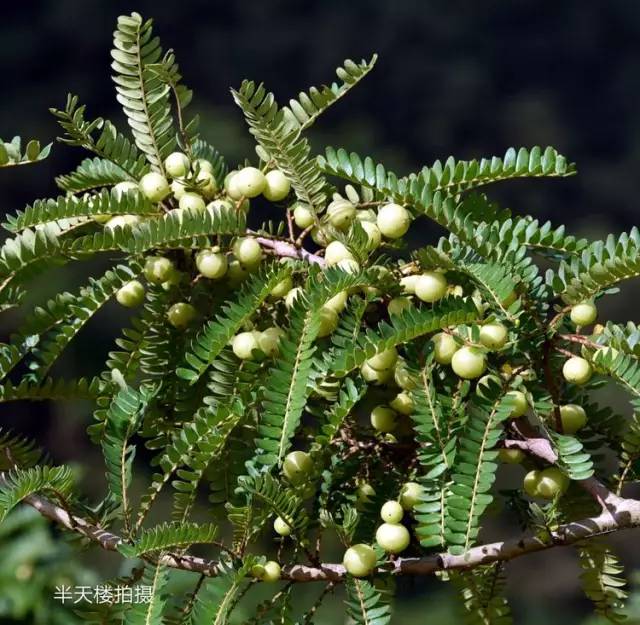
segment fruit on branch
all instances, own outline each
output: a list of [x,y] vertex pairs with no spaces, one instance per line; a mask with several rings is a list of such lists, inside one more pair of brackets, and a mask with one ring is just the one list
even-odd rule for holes
[[255,332],[251,331],[243,332],[236,335],[232,340],[232,350],[237,357],[242,360],[250,360],[254,358],[253,351],[259,349],[258,340]]
[[496,350],[502,349],[506,343],[508,336],[508,330],[503,324],[497,323],[489,323],[481,327],[479,335],[480,341],[487,349]]
[[512,418],[518,418],[522,416],[527,412],[528,408],[528,403],[526,395],[522,391],[516,390],[511,390],[506,395],[514,400],[514,405],[511,411],[510,416]]
[[302,204],[297,204],[293,211],[293,216],[295,224],[301,229],[305,229],[314,224],[314,214],[312,210],[306,206]]
[[509,464],[520,464],[526,458],[526,454],[522,450],[518,449],[506,448],[500,448],[498,452],[498,458],[502,463]]
[[450,365],[454,355],[460,348],[460,346],[451,334],[445,332],[441,332],[434,335],[431,340],[434,346],[434,358],[436,362],[443,365]]
[[273,527],[275,532],[281,536],[285,537],[291,535],[291,527],[279,516],[274,520]]
[[170,185],[171,191],[175,199],[180,200],[183,195],[187,192],[187,184],[185,180],[181,179],[174,179]]
[[234,200],[239,200],[244,197],[237,185],[237,175],[239,171],[235,170],[228,173],[225,178],[224,183],[224,187],[225,191],[230,198]]
[[107,230],[114,230],[117,228],[122,228],[126,226],[134,226],[140,222],[140,217],[136,215],[116,215],[108,220],[103,227]]
[[190,303],[180,302],[172,305],[168,310],[167,315],[168,320],[171,325],[178,329],[182,329],[189,325],[196,315],[196,310]]
[[540,479],[541,471],[535,469],[528,472],[525,476],[523,482],[523,487],[525,492],[531,497],[538,497],[538,486]]
[[404,515],[404,510],[398,501],[391,500],[382,505],[380,512],[380,517],[384,522],[393,524],[396,523],[400,523]]
[[360,224],[363,229],[367,235],[368,240],[367,247],[367,251],[372,251],[379,247],[382,240],[382,236],[378,226],[374,223],[367,221],[362,221]]
[[326,306],[323,306],[320,310],[320,325],[318,335],[321,338],[325,337],[334,332],[337,327],[339,319],[338,315],[334,309]]
[[308,475],[313,470],[313,462],[308,453],[299,450],[288,453],[283,462],[283,472],[286,478],[294,485],[300,484],[306,480]]
[[526,493],[533,498],[553,499],[557,496],[564,494],[568,488],[570,480],[561,470],[556,467],[549,467],[542,470],[533,470],[526,474],[523,485]]
[[133,190],[139,190],[139,185],[132,181],[123,181],[118,183],[113,187],[112,192],[113,196],[117,199],[121,199],[123,195]]
[[591,325],[597,319],[597,308],[593,302],[582,302],[572,307],[570,313],[571,321],[577,326],[582,326]]
[[410,295],[415,293],[415,287],[419,277],[420,276],[415,274],[405,276],[400,279],[400,285],[402,288],[404,293]]
[[352,546],[347,549],[343,557],[343,565],[348,573],[353,576],[359,578],[368,576],[374,571],[377,560],[376,554],[373,548],[368,545],[360,543]]
[[397,554],[405,550],[408,546],[410,542],[410,536],[409,532],[405,526],[397,523],[384,523],[378,527],[376,534],[376,541],[381,548],[388,553]]
[[375,489],[367,482],[359,482],[356,491],[356,502],[361,506],[370,503],[376,495]]
[[197,184],[198,193],[211,200],[215,195],[217,191],[217,183],[214,176],[211,172],[205,170],[201,170],[195,175],[195,180]]
[[277,562],[273,561],[267,561],[264,565],[264,571],[261,577],[262,581],[270,583],[277,582],[281,577],[281,567]]
[[471,346],[463,346],[455,352],[451,360],[451,366],[453,370],[460,378],[467,379],[474,379],[480,377],[484,372],[486,368],[486,358],[484,353],[478,348]]
[[155,172],[150,172],[141,177],[139,183],[139,187],[142,193],[152,202],[160,202],[168,196],[171,190],[167,179],[159,173]]
[[264,197],[268,200],[274,202],[280,201],[287,197],[290,191],[291,185],[289,180],[282,171],[275,169],[268,172],[265,176],[265,186],[263,192]]
[[378,213],[376,222],[379,229],[383,236],[392,239],[396,239],[402,237],[408,230],[411,220],[410,213],[402,206],[394,203],[390,203],[381,207]]
[[193,167],[194,171],[196,170],[201,171],[205,171],[212,174],[214,173],[214,168],[212,163],[208,160],[204,158],[197,158],[193,163]]
[[378,385],[385,384],[391,380],[394,375],[394,369],[377,370],[371,367],[365,362],[361,367],[361,373],[366,382]]
[[417,387],[417,381],[408,369],[405,361],[399,358],[393,373],[394,380],[397,386],[404,390],[411,390]]
[[390,300],[387,306],[388,313],[391,315],[401,315],[403,311],[413,306],[410,299],[404,296],[400,296],[394,298]]
[[587,420],[586,412],[582,406],[575,404],[567,404],[559,407],[563,433],[568,434],[574,434],[586,424]]
[[421,501],[424,490],[420,484],[416,482],[406,482],[402,487],[400,492],[399,501],[403,509],[408,511],[414,508]]
[[185,176],[189,171],[191,163],[187,155],[181,152],[173,152],[167,156],[164,162],[165,171],[173,178],[180,178]]
[[230,182],[241,197],[254,198],[262,194],[266,187],[266,177],[260,170],[254,167],[245,167],[235,174]]
[[220,252],[219,248],[215,247],[210,249],[201,250],[196,256],[196,266],[200,274],[209,279],[220,279],[227,273],[228,263],[226,255]]
[[179,208],[183,210],[194,211],[203,211],[206,205],[204,200],[202,196],[197,193],[188,191],[190,192],[185,192],[179,200]]
[[396,429],[397,425],[397,412],[388,406],[380,405],[375,407],[374,407],[370,414],[370,421],[373,428],[382,433],[389,433]]
[[230,285],[237,285],[246,279],[249,275],[248,271],[238,259],[231,259],[228,263],[227,277]]
[[259,243],[253,237],[241,237],[236,240],[233,246],[233,254],[243,265],[249,268],[252,268],[258,265],[261,261],[263,257],[263,251]]
[[355,206],[347,200],[343,199],[338,199],[331,202],[328,206],[326,212],[326,219],[335,229],[346,231],[354,220],[356,212]]
[[332,241],[327,246],[325,250],[325,260],[328,266],[336,265],[344,260],[355,260],[353,255],[343,243],[339,241]]
[[396,347],[391,347],[376,354],[372,357],[366,360],[366,364],[377,370],[385,370],[394,367],[398,359],[398,353]]
[[326,301],[324,306],[332,309],[338,314],[344,310],[347,301],[348,295],[347,291],[341,291],[333,297]]
[[270,327],[258,334],[258,345],[261,351],[268,356],[274,356],[278,351],[280,341],[284,333],[282,329],[277,327]]
[[448,283],[446,278],[442,273],[433,271],[427,271],[418,276],[414,286],[416,296],[421,300],[428,303],[436,302],[446,295]]
[[293,284],[291,276],[287,276],[274,287],[270,293],[270,297],[273,299],[279,299],[284,297],[292,290]]
[[593,370],[589,362],[585,358],[575,356],[568,359],[564,364],[562,370],[563,375],[566,381],[573,383],[577,385],[582,385],[588,382],[592,376]]
[[390,402],[390,407],[400,414],[407,416],[413,413],[414,407],[414,403],[412,398],[410,394],[406,392],[402,392],[397,394],[395,398]]
[[146,280],[154,284],[161,284],[167,280],[171,275],[175,268],[171,260],[165,257],[159,256],[148,256],[145,262],[144,273]]
[[145,291],[143,285],[137,280],[131,280],[122,286],[116,293],[116,301],[124,307],[133,308],[141,305],[144,300]]

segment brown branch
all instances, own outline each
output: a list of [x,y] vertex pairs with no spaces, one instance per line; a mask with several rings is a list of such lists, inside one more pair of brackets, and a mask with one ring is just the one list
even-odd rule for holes
[[263,236],[259,236],[255,238],[262,246],[270,250],[276,255],[282,257],[294,258],[306,261],[312,264],[317,264],[321,266],[325,266],[325,259],[302,248],[298,248],[293,244],[286,241],[274,240]]

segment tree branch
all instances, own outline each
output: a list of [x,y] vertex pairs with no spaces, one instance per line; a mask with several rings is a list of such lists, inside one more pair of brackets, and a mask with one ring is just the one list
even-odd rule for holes
[[292,243],[280,240],[276,240],[261,236],[257,236],[256,239],[262,246],[272,251],[277,256],[304,260],[312,264],[317,264],[321,266],[325,266],[325,261],[322,257],[312,253],[302,248],[297,247]]

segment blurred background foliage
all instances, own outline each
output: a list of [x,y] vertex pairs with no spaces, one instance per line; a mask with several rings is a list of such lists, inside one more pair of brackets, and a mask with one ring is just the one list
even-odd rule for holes
[[[578,163],[579,176],[563,180],[515,182],[490,190],[494,198],[517,211],[565,224],[573,234],[597,238],[637,226],[640,177],[640,3],[627,0],[528,0],[468,2],[457,0],[305,0],[230,1],[198,0],[159,3],[148,0],[35,0],[3,4],[0,22],[0,137],[8,140],[15,134],[39,138],[44,145],[58,133],[48,107],[62,105],[68,91],[79,94],[91,117],[104,116],[125,127],[109,76],[111,37],[117,15],[135,10],[153,19],[165,46],[175,48],[186,83],[195,90],[193,109],[201,112],[201,133],[226,154],[231,165],[253,155],[252,144],[228,91],[245,77],[263,81],[284,101],[309,86],[332,80],[334,68],[346,58],[360,59],[378,51],[381,60],[369,79],[325,115],[311,136],[314,146],[339,145],[382,161],[401,175],[451,154],[463,159],[503,153],[508,146],[552,145]],[[75,618],[52,602],[54,579],[101,580],[127,571],[111,553],[71,562],[69,545],[32,511],[20,511],[0,531],[0,623],[73,623]],[[576,555],[569,549],[529,556],[510,564],[509,591],[518,622],[528,625],[595,624],[579,588]],[[58,462],[82,462],[89,497],[102,487],[102,469],[85,435],[91,407],[79,404],[56,406],[15,404],[1,407],[1,424],[37,438]],[[15,211],[36,198],[56,195],[53,177],[72,168],[83,155],[57,143],[50,159],[35,166],[0,171],[0,212]],[[442,625],[459,621],[457,597],[436,580],[402,580],[394,623]],[[125,319],[115,305],[105,311],[73,344],[56,372],[69,376],[97,374],[115,330]],[[612,319],[640,321],[636,304],[640,288],[632,283],[600,308]],[[52,273],[33,285],[34,300],[81,283],[87,278],[71,269]],[[640,566],[637,534],[627,532],[613,538],[630,573]],[[514,526],[501,518],[485,530],[488,540],[514,531]],[[340,623],[344,617],[339,607],[319,611],[318,623]],[[511,466],[501,478],[503,485],[514,487],[522,476]],[[632,623],[640,623],[640,596],[634,595],[629,608]],[[3,318],[0,330],[5,336],[16,321],[17,314]],[[436,239],[440,232],[425,225],[423,241]],[[299,590],[303,604],[310,590]]]

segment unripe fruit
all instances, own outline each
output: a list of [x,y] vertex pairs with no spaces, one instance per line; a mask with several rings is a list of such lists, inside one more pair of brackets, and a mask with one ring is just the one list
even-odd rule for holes
[[275,327],[271,327],[260,333],[258,337],[258,345],[261,351],[262,351],[268,356],[273,356],[278,350],[279,344],[283,331],[279,328]]
[[262,577],[261,576],[262,581],[270,583],[275,582],[279,580],[281,576],[281,567],[277,562],[273,561],[267,561],[264,566],[264,571]]
[[325,252],[325,262],[330,266],[338,264],[341,260],[355,260],[352,254],[346,246],[339,241],[333,241],[327,245]]
[[423,488],[419,483],[413,482],[408,482],[403,485],[400,494],[399,501],[404,510],[410,510],[416,506],[421,500],[423,493]]
[[568,404],[560,407],[560,412],[563,434],[573,434],[582,428],[586,424],[587,418],[586,412],[580,405],[572,404]]
[[288,275],[271,290],[270,295],[273,299],[278,299],[286,296],[293,287],[292,278]]
[[376,491],[369,483],[365,482],[360,482],[357,487],[356,494],[357,502],[361,504],[368,503],[376,496]]
[[394,373],[393,369],[377,370],[371,367],[365,362],[361,367],[361,373],[365,381],[378,385],[384,384],[390,381]]
[[285,476],[293,485],[297,485],[306,480],[307,476],[313,468],[313,463],[310,456],[306,452],[300,451],[294,451],[287,454],[283,463],[283,472]]
[[236,240],[233,246],[233,252],[235,257],[245,266],[250,267],[258,265],[262,259],[263,253],[261,246],[254,238],[248,237],[244,237]]
[[556,467],[550,467],[541,471],[537,486],[537,496],[547,499],[552,499],[559,495],[564,494],[568,488],[570,479]]
[[411,220],[410,215],[406,209],[398,204],[391,203],[381,207],[378,213],[376,222],[381,234],[388,238],[395,239],[402,237],[407,232]]
[[219,252],[215,252],[211,250],[201,250],[196,257],[196,265],[200,274],[209,279],[218,279],[222,277],[226,274],[228,266],[228,262],[225,254]]
[[332,226],[340,230],[347,230],[355,217],[356,210],[353,204],[347,200],[339,199],[330,203],[326,210],[327,219]]
[[282,518],[278,516],[274,521],[273,525],[274,531],[278,534],[282,536],[289,536],[291,533],[291,528]]
[[193,166],[194,172],[197,168],[199,172],[200,171],[204,171],[213,174],[214,170],[213,164],[209,160],[202,158],[194,159]]
[[378,353],[365,361],[371,367],[377,370],[382,370],[394,367],[398,358],[398,354],[395,347],[391,347]]
[[431,339],[434,345],[434,357],[437,363],[449,366],[455,353],[459,350],[460,346],[450,334],[443,332],[434,335]]
[[468,346],[464,346],[455,352],[451,361],[451,365],[454,372],[460,377],[464,379],[473,379],[481,376],[484,372],[486,368],[486,359],[484,354],[477,348]]
[[357,274],[360,270],[360,266],[358,262],[353,259],[344,259],[339,261],[336,265],[336,267],[347,273],[352,274]]
[[202,195],[208,199],[212,199],[215,195],[217,191],[217,183],[213,174],[207,171],[201,170],[196,176],[196,178],[198,193]]
[[237,171],[231,171],[225,178],[224,183],[224,187],[227,194],[231,199],[236,200],[240,200],[243,196],[237,184]]
[[318,337],[322,338],[329,335],[337,328],[338,322],[338,316],[334,309],[323,306],[320,311],[320,327],[318,333]]
[[170,187],[174,197],[179,201],[183,195],[187,192],[186,185],[185,181],[177,179],[171,183]]
[[139,190],[139,186],[135,182],[129,181],[123,181],[116,184],[112,189],[112,193],[117,199],[121,199],[123,195],[133,190]]
[[162,288],[166,291],[170,290],[172,287],[177,286],[181,282],[183,278],[183,274],[174,268],[172,268],[166,280],[161,284]]
[[146,174],[140,179],[139,186],[142,193],[152,202],[161,202],[170,192],[170,187],[168,182],[164,176],[156,172],[151,172]]
[[412,306],[411,301],[407,297],[399,296],[401,297],[396,297],[389,301],[387,308],[390,315],[400,315],[403,311]]
[[482,344],[489,349],[498,350],[502,348],[506,343],[508,336],[508,331],[506,327],[499,323],[490,323],[481,327],[479,337]]
[[362,209],[356,211],[356,215],[355,220],[362,222],[370,222],[375,224],[377,219],[377,215],[375,211],[371,209]]
[[398,524],[384,523],[376,530],[376,541],[386,552],[394,554],[400,553],[406,549],[410,542],[410,536],[409,532],[405,526]]
[[173,152],[165,159],[164,164],[166,172],[173,178],[176,178],[185,176],[189,170],[190,166],[190,160],[183,152]]
[[249,198],[253,198],[263,193],[266,187],[266,180],[265,176],[259,169],[252,167],[245,167],[232,177],[232,183],[240,195]]
[[437,301],[446,295],[448,283],[445,276],[438,272],[430,271],[419,275],[414,287],[416,296],[422,301],[430,303]]
[[293,213],[293,217],[296,225],[301,229],[305,229],[310,226],[314,223],[314,213],[306,206],[299,204],[295,206]]
[[264,196],[268,201],[276,202],[284,199],[289,193],[291,186],[289,179],[281,171],[276,169],[268,172],[265,177],[265,187],[263,191]]
[[242,360],[248,360],[253,358],[253,351],[259,348],[257,339],[253,332],[242,332],[235,336],[232,341],[232,349],[235,355]]
[[357,544],[347,549],[343,557],[343,564],[347,572],[351,575],[359,578],[369,576],[374,570],[377,559],[374,549],[368,545],[364,544]]
[[241,264],[239,260],[235,259],[228,263],[227,277],[230,284],[239,284],[248,277],[249,273],[245,267]]
[[380,405],[375,407],[370,414],[371,425],[379,432],[386,433],[392,432],[397,426],[397,412],[389,407]]
[[592,368],[589,362],[583,358],[579,357],[571,357],[564,363],[562,371],[564,377],[567,381],[578,385],[582,385],[588,382],[593,373]]
[[117,227],[122,228],[126,226],[134,226],[140,222],[140,217],[136,215],[118,215],[111,218],[105,223],[104,228],[108,230],[113,230]]
[[319,246],[324,247],[328,245],[330,241],[329,237],[325,230],[319,227],[314,227],[310,232],[313,241]]
[[539,485],[541,471],[537,470],[532,470],[525,475],[523,483],[523,487],[526,493],[531,497],[538,497],[538,483]]
[[572,307],[570,314],[571,321],[578,326],[584,326],[592,324],[597,319],[597,307],[591,302],[583,302]]
[[412,275],[405,276],[400,280],[400,284],[403,289],[403,292],[407,294],[415,294],[415,290],[416,284],[419,278],[419,275],[414,274]]
[[154,284],[160,284],[166,281],[171,275],[175,268],[171,260],[165,257],[157,256],[151,256],[146,258],[144,272],[145,278],[150,282]]
[[347,291],[341,291],[331,298],[325,303],[325,307],[331,308],[338,314],[343,310],[345,306],[347,301],[348,295]]
[[204,199],[198,193],[190,192],[185,192],[179,200],[179,208],[183,210],[199,211],[203,211],[206,205]]
[[506,464],[519,464],[525,459],[526,455],[522,450],[518,449],[513,449],[501,448],[498,452],[498,459],[502,462]]
[[190,304],[181,302],[175,304],[170,307],[167,313],[167,317],[170,324],[176,328],[180,329],[185,327],[196,317],[196,309]]
[[381,243],[381,233],[379,229],[375,223],[368,221],[361,221],[360,223],[368,238],[367,249],[369,252],[379,247]]
[[404,515],[404,511],[402,507],[399,502],[394,500],[390,501],[387,501],[382,507],[380,511],[380,517],[384,522],[393,524],[400,523]]
[[295,287],[288,292],[285,298],[285,304],[288,309],[292,308],[297,298],[304,290],[300,287]]
[[417,381],[412,376],[407,367],[405,362],[399,360],[394,371],[394,380],[397,385],[404,390],[413,390],[417,385]]
[[414,404],[413,400],[409,394],[405,392],[400,392],[390,403],[390,407],[400,414],[407,416],[413,413],[414,408]]
[[528,404],[526,396],[522,391],[515,390],[507,392],[507,396],[512,397],[515,403],[510,414],[510,418],[518,418],[524,415],[528,409]]
[[229,210],[233,208],[233,204],[228,200],[219,199],[212,201],[207,204],[206,209],[211,211],[217,214],[219,214],[223,211]]
[[144,300],[144,295],[145,291],[143,286],[138,280],[132,280],[123,285],[116,293],[116,300],[123,306],[131,308],[139,306]]

